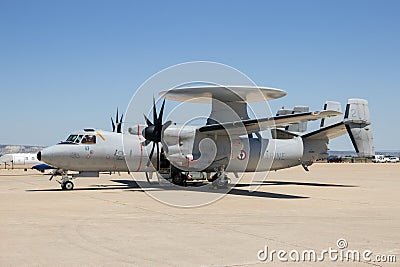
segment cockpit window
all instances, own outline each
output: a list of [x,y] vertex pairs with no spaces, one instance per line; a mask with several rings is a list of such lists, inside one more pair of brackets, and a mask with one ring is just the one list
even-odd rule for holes
[[77,137],[77,135],[71,135],[67,138],[66,142],[74,142]]
[[83,135],[80,135],[76,138],[75,143],[80,143],[82,139]]
[[79,143],[86,144],[96,144],[96,136],[94,135],[83,135],[71,134],[67,139],[66,141],[59,143],[62,144],[81,144]]
[[95,144],[96,142],[96,136],[94,135],[85,135],[82,140],[82,144]]

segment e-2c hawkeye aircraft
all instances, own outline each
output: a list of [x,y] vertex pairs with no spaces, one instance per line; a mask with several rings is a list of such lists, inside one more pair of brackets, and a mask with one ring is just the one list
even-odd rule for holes
[[[185,185],[191,178],[191,173],[200,173],[203,178],[219,186],[227,186],[230,181],[226,173],[233,173],[252,172],[262,172],[270,170],[277,170],[302,165],[308,172],[308,167],[317,160],[327,158],[329,140],[348,133],[358,155],[362,157],[372,156],[374,152],[369,110],[367,101],[362,99],[349,99],[342,119],[340,102],[326,101],[323,111],[310,112],[308,107],[296,107],[292,110],[280,109],[275,117],[251,119],[248,114],[248,103],[277,99],[286,95],[285,91],[273,88],[245,86],[201,86],[175,89],[161,92],[160,96],[164,99],[158,115],[155,102],[153,98],[152,121],[145,116],[146,124],[129,125],[127,132],[122,132],[122,118],[113,123],[113,132],[94,129],[85,129],[71,133],[64,142],[46,148],[37,154],[38,159],[58,168],[55,174],[61,176],[60,184],[63,190],[71,190],[74,186],[72,179],[79,177],[99,177],[99,172],[146,172],[147,179],[154,172],[178,185]],[[177,101],[188,101],[200,103],[211,103],[211,111],[206,124],[201,126],[181,125],[168,121],[163,123],[165,99]],[[307,122],[321,119],[320,129],[307,133]],[[271,131],[271,138],[263,138],[259,132],[267,130]],[[78,171],[73,175],[68,175],[67,171]]]

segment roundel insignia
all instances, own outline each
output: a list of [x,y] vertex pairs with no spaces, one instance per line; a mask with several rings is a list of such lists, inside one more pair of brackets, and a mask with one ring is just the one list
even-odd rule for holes
[[236,157],[240,160],[242,160],[246,159],[247,155],[245,150],[241,150],[238,156]]

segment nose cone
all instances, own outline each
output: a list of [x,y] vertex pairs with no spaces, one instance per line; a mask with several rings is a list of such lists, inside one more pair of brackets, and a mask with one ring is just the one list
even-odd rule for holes
[[53,152],[54,148],[52,147],[49,147],[45,148],[37,153],[37,159],[40,161],[44,162],[48,164],[53,164],[54,162]]

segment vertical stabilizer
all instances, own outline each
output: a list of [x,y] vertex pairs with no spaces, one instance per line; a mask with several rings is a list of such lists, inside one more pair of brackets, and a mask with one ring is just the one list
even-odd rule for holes
[[292,114],[293,110],[289,109],[285,109],[283,108],[279,110],[278,109],[276,116],[280,116],[285,115]]
[[[293,124],[289,125],[287,129],[288,131],[293,132],[306,132],[307,130],[307,122],[300,122],[302,123]],[[307,112],[309,112],[309,107],[307,106],[295,106],[292,114],[302,113]]]
[[348,133],[355,149],[359,157],[370,157],[374,155],[374,151],[372,131],[370,119],[370,114],[369,110],[368,101],[363,99],[349,99],[346,108],[344,120],[346,127]]
[[[321,119],[321,120],[320,128],[322,128],[330,126],[338,123],[342,121],[342,120],[341,116],[332,116],[334,117],[330,117]],[[324,106],[324,110],[331,110],[335,111],[342,112],[341,104],[340,102],[332,101],[326,101]]]
[[[276,115],[279,116],[292,114],[296,114],[300,113],[309,112],[309,107],[307,106],[296,106],[292,109],[287,109],[281,108],[283,109],[278,110]],[[307,122],[302,122],[300,123],[296,123],[285,127],[285,130],[288,131],[293,132],[302,133],[307,131]]]

